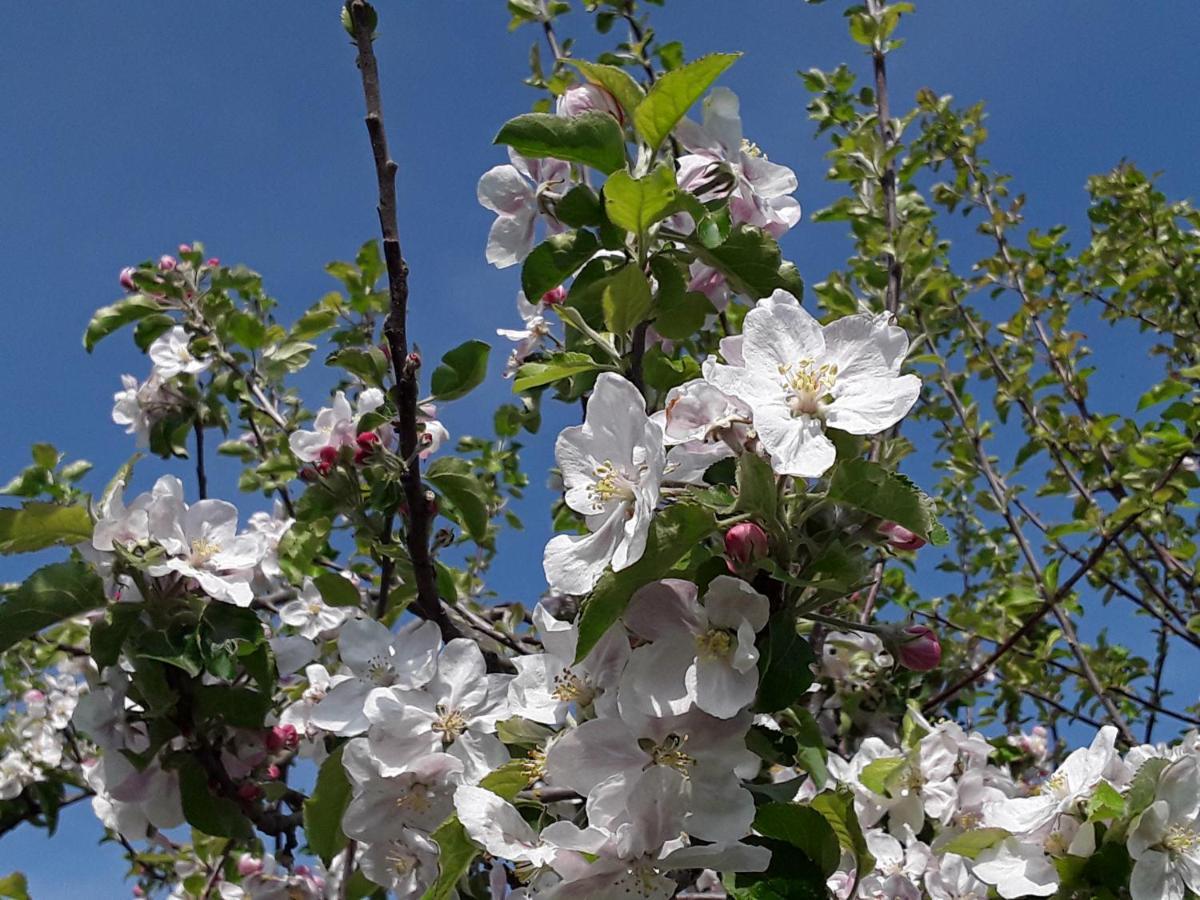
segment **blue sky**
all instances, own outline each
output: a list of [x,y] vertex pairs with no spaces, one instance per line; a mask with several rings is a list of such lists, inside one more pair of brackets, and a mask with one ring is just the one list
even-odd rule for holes
[[[0,265],[5,328],[0,334],[0,419],[8,429],[0,453],[2,476],[26,464],[28,443],[45,440],[96,463],[92,484],[101,484],[132,448],[108,417],[121,372],[144,376],[148,364],[124,337],[110,338],[88,357],[79,340],[92,309],[116,299],[118,269],[199,238],[214,255],[258,269],[289,320],[335,285],[321,268],[375,235],[374,186],[352,49],[337,23],[337,2],[97,4],[75,0],[8,17],[0,36],[0,116],[9,124],[0,146]],[[928,0],[900,29],[908,44],[891,64],[893,106],[904,109],[920,86],[989,104],[989,157],[1027,193],[1030,222],[1085,228],[1083,181],[1126,157],[1159,171],[1168,194],[1190,196],[1200,131],[1194,37],[1200,25],[1195,5],[1069,0],[1053,3]],[[386,118],[398,162],[401,235],[412,270],[413,333],[428,357],[514,322],[518,272],[493,270],[482,257],[490,215],[474,202],[477,176],[505,158],[490,140],[503,120],[528,108],[533,92],[522,84],[532,30],[509,34],[501,0],[385,3],[379,42]],[[724,81],[742,96],[745,132],[773,158],[796,169],[805,210],[817,210],[836,194],[822,179],[824,145],[812,139],[797,69],[865,62],[846,36],[838,2],[810,8],[793,0],[674,0],[654,15],[660,35],[684,41],[689,57],[716,50],[746,50]],[[25,828],[0,843],[0,870],[25,869],[37,899],[128,896],[117,853],[94,846],[101,832],[86,809],[74,809],[53,842]],[[528,531],[507,539],[493,585],[506,597],[532,599],[538,592],[546,492],[537,488],[526,506]],[[845,228],[803,221],[783,246],[811,283],[846,257]],[[1099,396],[1129,407],[1141,387],[1138,358],[1100,329],[1089,337],[1100,361]],[[504,351],[495,353],[493,379],[468,399],[445,409],[454,434],[490,431],[490,411],[508,392],[498,373]],[[537,486],[550,462],[551,435],[575,414],[573,410],[548,414],[541,439],[524,458]],[[586,35],[588,24],[579,12],[562,19],[561,33]],[[303,382],[315,406],[324,385],[319,364]],[[0,579],[18,578],[29,561],[0,559]],[[148,482],[163,469],[146,463],[138,480]],[[914,475],[928,471],[928,456],[914,460]]]

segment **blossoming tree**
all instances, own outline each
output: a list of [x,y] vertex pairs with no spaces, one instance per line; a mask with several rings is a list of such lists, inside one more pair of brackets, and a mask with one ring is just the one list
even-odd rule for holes
[[[43,444],[2,493],[0,552],[64,549],[63,557],[0,589],[0,835],[25,821],[53,829],[61,807],[86,800],[128,859],[138,895],[202,898],[966,898],[1035,896],[1177,898],[1200,892],[1200,740],[1195,709],[1173,705],[1162,678],[1167,654],[1196,650],[1196,471],[1200,215],[1126,164],[1090,183],[1092,235],[1075,251],[1060,228],[1021,234],[1021,203],[982,158],[982,113],[926,91],[900,116],[891,112],[886,67],[907,2],[850,7],[850,35],[871,60],[873,84],[859,88],[849,68],[803,73],[817,130],[831,137],[829,176],[846,194],[813,217],[850,224],[852,258],[807,290],[777,242],[802,217],[796,175],[744,137],[738,98],[718,81],[737,53],[687,58],[632,0],[588,0],[582,7],[615,46],[593,61],[575,56],[559,29],[564,0],[508,0],[514,24],[539,31],[531,58],[535,110],[496,124],[509,160],[479,178],[478,201],[494,214],[485,260],[519,274],[518,327],[500,330],[515,400],[496,410],[493,438],[452,440],[437,416],[486,377],[489,344],[469,340],[430,366],[408,331],[409,288],[375,52],[377,13],[365,0],[346,0],[341,22],[355,44],[377,181],[381,237],[330,270],[343,287],[285,325],[255,272],[222,264],[194,243],[120,273],[125,296],[95,313],[84,347],[126,328],[151,362],[145,379],[125,374],[111,414],[144,453],[190,460],[194,485],[169,474],[138,495],[129,488],[137,455],[94,496],[77,486],[88,467]],[[495,603],[486,586],[500,530],[518,524],[506,504],[525,487],[517,438],[539,435],[542,402],[579,406],[582,420],[557,434],[555,532],[521,602]],[[1089,397],[1088,351],[1071,321],[1081,307],[1154,334],[1158,371],[1133,410],[1099,411]],[[1079,633],[1086,604],[1127,604],[1128,625],[1154,637],[1154,658]],[[205,448],[241,462],[240,489],[267,507],[248,514],[208,494]],[[989,252],[961,275],[938,224],[957,209],[975,215]],[[913,572],[925,544],[944,545],[959,588],[932,597]],[[314,413],[289,382],[321,349],[337,380]],[[916,440],[937,446],[942,479],[924,494],[902,470]],[[1070,720],[1093,731],[1073,750],[1058,727]],[[0,878],[0,896],[26,896],[21,874]]]

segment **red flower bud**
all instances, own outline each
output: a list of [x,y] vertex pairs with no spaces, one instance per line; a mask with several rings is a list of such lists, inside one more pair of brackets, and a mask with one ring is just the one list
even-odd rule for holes
[[219,258],[213,257],[206,260],[206,266],[214,268],[219,266],[220,262]]
[[886,521],[878,526],[878,532],[886,538],[888,544],[892,547],[899,550],[917,550],[926,544],[925,540],[910,530],[894,522]]
[[257,784],[247,781],[241,784],[237,790],[237,795],[242,801],[251,802],[259,798],[263,794],[261,789]]
[[567,296],[567,289],[561,284],[542,295],[542,302],[548,306],[552,306],[560,304],[566,300]]
[[356,439],[357,447],[354,457],[355,464],[363,465],[378,446],[380,441],[378,436],[375,432],[369,431],[358,434]]
[[136,286],[133,280],[133,276],[136,270],[132,267],[127,267],[121,270],[119,277],[119,283],[125,290],[130,291],[136,290]]
[[290,724],[273,726],[265,737],[265,743],[269,752],[277,752],[283,749],[293,749],[299,744],[299,736],[295,727]]
[[407,357],[407,362],[408,366],[414,369],[419,368],[422,363],[422,358],[420,353],[414,350],[409,353]]
[[178,248],[178,251],[181,256],[185,256],[191,253],[192,249],[190,245],[186,243],[181,243]]
[[769,542],[766,534],[760,526],[752,522],[742,522],[731,527],[725,534],[724,542],[728,568],[735,573],[766,557],[769,551]]
[[258,874],[263,871],[263,861],[248,854],[243,854],[239,859],[237,865],[237,870],[240,876],[246,877]]
[[900,665],[914,671],[930,671],[940,664],[942,652],[939,639],[934,631],[926,625],[915,624],[904,628],[900,633],[894,651]]
[[272,780],[278,780],[281,775],[281,770],[277,765],[273,764],[268,766],[265,774],[267,779]]

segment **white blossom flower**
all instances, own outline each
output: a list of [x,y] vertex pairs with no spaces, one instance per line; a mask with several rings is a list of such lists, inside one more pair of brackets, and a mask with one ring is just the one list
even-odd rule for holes
[[[760,227],[777,238],[798,223],[801,217],[801,206],[791,195],[797,188],[796,176],[789,168],[770,162],[756,146],[743,138],[738,98],[729,88],[717,87],[703,100],[703,125],[684,119],[676,129],[677,138],[689,152],[678,159],[678,179],[681,188],[696,194],[703,200],[728,196],[731,221]],[[722,165],[732,170],[732,183],[722,172]]]
[[497,166],[484,173],[477,186],[477,197],[480,204],[498,215],[490,230],[486,252],[486,260],[498,268],[506,268],[522,261],[533,248],[536,221],[541,214],[552,234],[563,228],[547,210],[550,203],[564,195],[571,186],[569,163],[553,159],[525,159],[509,148],[510,165]]
[[325,633],[335,630],[341,626],[349,614],[348,610],[330,606],[324,603],[320,592],[311,579],[306,578],[303,586],[297,597],[280,607],[279,612],[280,618],[283,623],[297,629],[301,636],[313,640]]
[[470,837],[496,857],[539,867],[549,864],[557,852],[555,847],[543,844],[538,835],[513,806],[491,791],[482,788],[464,784],[454,790],[454,806],[460,821]]
[[183,486],[174,476],[165,476],[157,483],[154,498],[148,509],[150,536],[170,554],[166,559],[147,567],[148,574],[158,577],[173,573],[195,580],[203,591],[211,597],[240,606],[249,606],[253,598],[250,582],[254,568],[263,557],[263,545],[255,534],[237,534],[238,510],[231,504],[223,500],[205,499],[189,506],[183,500]]
[[517,295],[516,306],[524,327],[520,329],[497,329],[497,334],[516,344],[507,361],[503,372],[505,378],[512,378],[526,358],[539,351],[544,341],[550,333],[550,325],[545,315],[549,307],[543,298],[535,304],[529,302],[522,290]]
[[347,744],[343,753],[343,763],[352,785],[352,798],[343,816],[342,828],[350,837],[367,842],[400,838],[407,826],[432,833],[453,811],[453,795],[456,776],[462,772],[463,764],[459,759],[443,753],[435,753],[414,762],[407,772],[396,775],[381,774],[365,738],[355,738]]
[[309,722],[314,726],[337,735],[348,736],[362,733],[370,725],[363,708],[368,696],[375,688],[395,686],[405,690],[415,690],[428,682],[436,670],[440,633],[436,625],[427,621],[411,624],[395,635],[375,619],[361,618],[344,623],[337,642],[340,658],[354,676],[333,686],[310,713]]
[[121,376],[123,389],[113,395],[114,403],[111,415],[112,421],[118,425],[126,426],[125,434],[134,434],[137,447],[148,447],[151,429],[164,415],[177,405],[177,401],[163,382],[161,375],[155,370],[145,381],[140,383],[134,376],[126,374]]
[[365,877],[389,891],[398,900],[415,900],[423,895],[426,889],[436,880],[438,873],[438,848],[428,835],[414,829],[405,829],[401,837],[394,840],[381,840],[361,845],[358,856],[358,862]]
[[178,324],[153,341],[148,350],[148,354],[153,363],[156,372],[162,379],[168,379],[181,374],[197,374],[208,368],[212,362],[211,358],[198,358],[193,355],[190,348],[190,338],[186,329]]
[[999,895],[1007,900],[1029,896],[1052,896],[1057,892],[1059,883],[1058,873],[1052,861],[1044,852],[1041,842],[1023,842],[1015,838],[1009,838],[994,846],[983,850],[976,858],[973,868],[976,877],[988,884],[995,886]]
[[498,722],[508,716],[506,699],[511,676],[488,674],[482,652],[473,640],[457,637],[446,644],[436,662],[436,670],[423,689],[377,689],[366,698],[365,715],[370,724],[368,738],[372,755],[381,773],[393,776],[405,772],[418,760],[433,753],[449,753],[464,762],[464,781],[473,782],[508,760],[507,752],[494,734]]
[[921,885],[933,861],[932,854],[927,846],[913,838],[911,832],[907,832],[905,843],[882,831],[872,830],[865,834],[867,848],[876,860],[876,869],[861,880],[858,896],[875,900],[921,900]]
[[759,304],[747,314],[743,327],[743,366],[713,364],[705,367],[705,379],[724,392],[739,399],[751,408],[755,432],[770,456],[776,473],[801,477],[820,477],[835,461],[835,446],[823,431],[827,426],[854,434],[875,434],[892,426],[906,414],[918,397],[921,382],[915,376],[898,374],[907,348],[907,338],[902,330],[888,324],[884,318],[867,315],[846,316],[823,327],[788,294],[777,290],[770,304]]
[[361,392],[353,411],[343,391],[339,391],[335,394],[332,407],[322,408],[315,417],[313,430],[296,430],[289,437],[289,447],[298,459],[308,462],[316,462],[324,448],[329,447],[334,449],[355,444],[357,435],[356,423],[365,415],[381,407],[384,402],[383,391],[377,388],[370,388]]
[[934,861],[936,868],[928,871],[925,876],[925,886],[931,900],[986,900],[989,886],[974,875],[969,864],[962,856],[952,853],[945,853]]
[[609,563],[619,572],[642,557],[666,462],[661,429],[647,417],[643,398],[632,384],[615,373],[601,373],[590,399],[584,424],[563,429],[554,448],[566,491],[565,502],[571,509],[584,515],[589,535],[558,534],[545,546],[544,572],[552,590],[581,596],[592,589]]
[[630,654],[628,638],[618,629],[609,629],[582,661],[574,663],[578,633],[577,626],[554,618],[542,602],[534,608],[532,617],[546,653],[515,656],[512,661],[518,672],[508,687],[508,705],[513,714],[547,725],[563,725],[572,706],[577,710],[594,705],[598,715],[612,714],[615,710],[616,686]]
[[1191,755],[1170,763],[1159,776],[1154,802],[1133,821],[1127,840],[1127,849],[1135,861],[1130,884],[1132,900],[1183,900],[1186,892],[1200,893],[1200,760]]
[[752,703],[758,684],[756,634],[768,623],[769,601],[740,579],[723,575],[713,578],[701,604],[694,583],[668,578],[642,587],[633,596],[623,618],[631,632],[648,642],[634,650],[621,689],[621,700],[649,715],[681,714],[693,705],[718,718],[730,718]]

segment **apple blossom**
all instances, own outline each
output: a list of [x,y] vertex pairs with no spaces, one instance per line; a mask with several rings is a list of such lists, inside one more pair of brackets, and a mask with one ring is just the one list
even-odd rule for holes
[[634,386],[617,374],[601,373],[590,399],[584,424],[564,429],[555,443],[555,456],[562,473],[566,505],[584,516],[589,535],[557,535],[545,546],[544,572],[552,589],[569,594],[584,594],[592,589],[609,563],[618,572],[642,558],[651,519],[658,501],[665,462],[661,429],[647,417],[643,398]]
[[383,392],[377,388],[369,388],[360,393],[356,406],[353,410],[343,391],[339,391],[334,395],[333,407],[321,408],[314,421],[314,430],[296,430],[289,435],[289,446],[297,458],[303,461],[314,462],[322,459],[322,451],[330,448],[335,451],[344,446],[354,446],[359,432],[355,425],[363,416],[378,409],[384,402]]
[[510,164],[493,167],[480,178],[477,189],[478,203],[498,215],[489,232],[486,260],[498,268],[506,268],[522,261],[533,248],[535,226],[539,216],[544,218],[549,233],[561,232],[562,227],[550,212],[553,202],[563,196],[571,186],[570,168],[567,163],[553,159],[526,159],[509,149]]
[[705,377],[713,386],[751,406],[755,433],[771,456],[773,467],[778,474],[809,478],[822,476],[833,464],[836,450],[823,430],[828,426],[854,434],[875,434],[892,426],[906,414],[918,397],[921,382],[914,376],[898,374],[908,343],[902,332],[882,319],[864,314],[846,317],[822,326],[783,291],[775,291],[770,305],[759,304],[746,315],[743,334],[744,367],[716,364],[706,367]]
[[212,362],[212,358],[197,358],[192,354],[190,346],[190,336],[184,327],[176,325],[151,343],[148,352],[157,374],[165,380],[183,374],[196,375],[208,368]]

